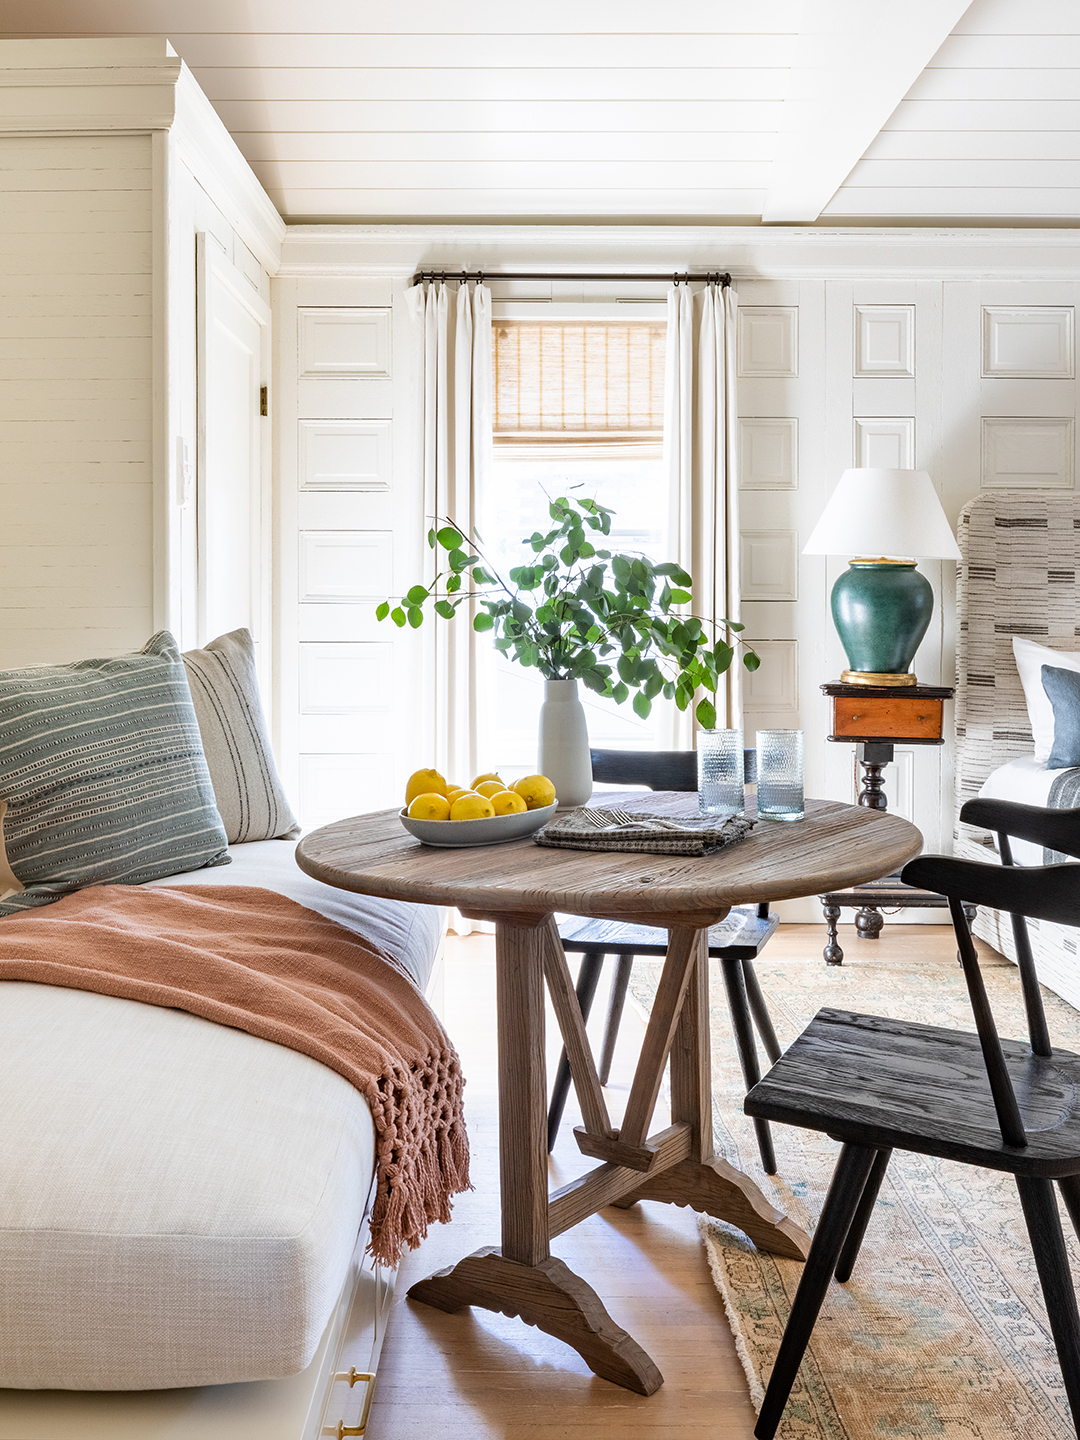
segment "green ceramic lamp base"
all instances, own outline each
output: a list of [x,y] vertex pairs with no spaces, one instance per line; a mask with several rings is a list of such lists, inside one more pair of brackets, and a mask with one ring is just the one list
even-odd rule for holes
[[853,559],[834,585],[831,598],[832,616],[851,668],[844,675],[845,683],[901,687],[918,683],[910,670],[911,663],[929,624],[933,608],[933,591],[928,581],[917,571],[915,561]]

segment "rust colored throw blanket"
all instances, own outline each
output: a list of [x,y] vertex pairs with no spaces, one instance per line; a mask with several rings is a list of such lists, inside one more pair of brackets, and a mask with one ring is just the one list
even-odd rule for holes
[[463,1080],[456,1051],[415,986],[357,935],[273,891],[251,887],[141,887],[112,885],[82,889],[36,911],[5,917],[0,923],[0,977],[91,991],[184,1011],[282,1045],[314,1058],[350,1081],[369,1102],[376,1132],[377,1186],[370,1221],[370,1250],[376,1259],[395,1266],[405,1246],[416,1248],[432,1221],[450,1219],[450,1196],[468,1188],[468,1147],[462,1111]]

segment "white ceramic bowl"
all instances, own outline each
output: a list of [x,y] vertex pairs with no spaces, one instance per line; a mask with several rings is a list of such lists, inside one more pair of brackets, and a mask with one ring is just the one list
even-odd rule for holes
[[507,815],[460,821],[438,821],[418,819],[409,816],[404,808],[398,814],[405,829],[423,843],[439,847],[455,848],[501,844],[521,839],[536,832],[556,814],[557,804]]

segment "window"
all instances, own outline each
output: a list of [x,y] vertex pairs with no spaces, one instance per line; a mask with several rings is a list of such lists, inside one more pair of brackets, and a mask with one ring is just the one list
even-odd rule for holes
[[547,447],[549,453],[568,443],[594,449],[662,445],[666,322],[501,322],[493,323],[493,430],[496,449],[527,444]]
[[[662,321],[498,320],[493,321],[493,460],[486,494],[480,498],[478,525],[488,557],[503,576],[531,553],[519,543],[534,531],[548,529],[548,500],[574,487],[615,510],[611,548],[669,559],[672,525],[663,466],[663,425],[666,322]],[[543,677],[481,646],[478,653],[479,713],[478,754],[495,768],[528,769],[535,765],[538,713],[543,697]],[[630,706],[604,700],[581,687],[591,742],[600,747],[646,748],[663,745],[664,705],[658,702],[648,721],[639,720]]]

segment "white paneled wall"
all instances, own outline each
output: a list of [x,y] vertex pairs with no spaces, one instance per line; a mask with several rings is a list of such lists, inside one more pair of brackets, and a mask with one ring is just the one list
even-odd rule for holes
[[423,577],[423,500],[417,459],[416,359],[405,314],[403,279],[283,278],[276,287],[277,382],[279,638],[282,761],[304,825],[311,826],[396,803],[403,774],[422,763],[425,743],[431,751],[422,659],[429,634],[403,631],[374,617],[378,602]]
[[[800,557],[801,546],[843,469],[856,464],[926,468],[934,478],[950,521],[981,487],[1073,488],[1076,471],[1074,317],[1080,286],[1073,282],[839,280],[741,282],[740,289],[739,429],[741,444],[744,617],[764,660],[748,688],[746,730],[768,724],[805,728],[808,791],[851,801],[858,792],[852,746],[827,743],[829,705],[817,687],[838,675],[846,663],[829,615],[828,592],[847,559]],[[885,779],[891,808],[919,824],[929,849],[949,849],[952,817],[952,746],[899,748]],[[954,683],[955,579],[953,564],[925,561],[920,566],[935,588],[936,616],[915,660],[916,674],[927,684]],[[788,906],[788,918],[815,917],[813,905]]]
[[[198,397],[197,312],[211,326],[222,308],[196,298],[196,233],[203,234],[205,268],[229,272],[233,295],[264,318],[284,228],[215,113],[164,39],[0,41],[0,72],[9,104],[0,105],[0,499],[4,522],[0,536],[0,665],[69,660],[139,649],[155,629],[169,626],[184,644],[196,644],[200,576],[206,591],[208,540],[220,541],[222,526],[207,515],[199,547],[199,507],[212,466],[229,475],[235,467]],[[244,394],[215,392],[223,413],[245,410],[239,421],[266,460],[252,487],[268,482],[270,445],[260,445],[259,377],[251,365]],[[269,528],[253,537],[254,560],[269,551]],[[235,547],[220,547],[220,572],[235,570]]]
[[151,407],[152,367],[152,138],[148,135],[0,136],[0,508],[0,666],[64,660],[137,648],[153,629]]
[[[610,265],[715,269],[722,257],[735,274],[739,294],[738,395],[744,621],[764,663],[746,682],[746,728],[799,727],[806,731],[807,792],[850,801],[857,793],[853,747],[827,742],[829,706],[818,687],[838,677],[846,662],[829,615],[829,592],[847,557],[802,557],[801,549],[842,471],[854,465],[916,466],[931,472],[950,520],[982,486],[1072,487],[1076,473],[1075,312],[1080,290],[1080,250],[1048,231],[1034,247],[1023,234],[873,236],[792,231],[616,232],[540,229],[526,239],[502,229],[368,231],[295,226],[286,245],[276,299],[281,598],[284,752],[302,791],[307,824],[395,800],[400,779],[431,752],[432,699],[425,689],[424,655],[431,629],[400,633],[373,621],[376,601],[424,576],[424,524],[419,465],[415,337],[403,313],[406,278],[417,268],[458,271],[466,264],[505,269]],[[941,747],[900,746],[886,781],[891,807],[920,825],[929,849],[949,849],[952,824],[952,739]],[[922,681],[954,683],[955,579],[952,562],[921,565],[936,592],[936,617],[914,663]],[[788,918],[819,918],[813,899],[786,906]],[[343,317],[344,334],[318,347],[313,337],[336,328]]]

